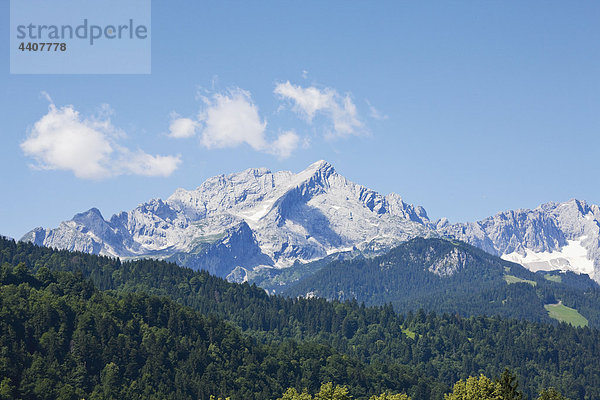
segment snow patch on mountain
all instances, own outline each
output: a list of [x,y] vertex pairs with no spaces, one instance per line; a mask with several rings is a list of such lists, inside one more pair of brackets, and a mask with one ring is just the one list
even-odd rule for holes
[[568,244],[557,250],[540,252],[536,252],[529,250],[525,250],[523,255],[516,252],[502,255],[503,259],[520,264],[532,271],[550,271],[554,270],[569,271],[590,275],[594,275],[594,260],[588,258],[588,250],[581,244],[586,238],[585,236],[578,240],[567,240]]
[[589,274],[592,279],[600,283],[600,207],[596,205],[589,205],[585,202],[574,199],[563,203],[550,202],[531,210],[526,209],[502,212],[478,222],[457,224],[437,223],[438,231],[444,235],[465,241],[490,253],[521,264],[534,271],[555,269]]

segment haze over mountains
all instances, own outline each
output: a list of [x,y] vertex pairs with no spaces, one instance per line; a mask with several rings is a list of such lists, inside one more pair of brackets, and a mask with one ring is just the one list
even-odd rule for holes
[[589,274],[595,281],[600,281],[600,207],[576,200],[560,203],[547,203],[533,210],[506,211],[478,222],[450,224],[446,219],[431,221],[422,207],[405,203],[399,195],[393,193],[385,196],[348,180],[336,172],[330,163],[319,161],[297,174],[288,171],[272,172],[263,168],[209,178],[195,190],[179,189],[166,200],[154,199],[131,210],[114,215],[107,221],[95,207],[52,229],[36,228],[23,236],[23,240],[46,246],[126,258],[151,257],[170,260],[195,269],[205,269],[212,273],[235,280],[247,280],[248,272],[273,268],[284,268],[295,264],[318,260],[337,253],[370,256],[384,253],[400,243],[415,237],[450,237],[459,239],[505,259],[519,263],[532,270],[561,270]]

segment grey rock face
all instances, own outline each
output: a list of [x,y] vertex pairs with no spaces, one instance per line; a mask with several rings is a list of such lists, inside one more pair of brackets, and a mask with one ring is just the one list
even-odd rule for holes
[[546,203],[532,210],[506,211],[478,222],[451,225],[442,223],[437,224],[438,231],[444,235],[465,241],[490,253],[520,263],[533,270],[544,269],[560,269],[588,273],[595,281],[600,281],[600,208],[596,205],[590,205],[580,200],[571,200],[563,203]]
[[[247,224],[243,222],[226,230],[221,238],[211,243],[200,243],[190,251],[177,253],[166,259],[194,269],[204,269],[215,275],[224,277],[230,274],[234,270],[245,270],[252,269],[258,265],[272,265],[272,261],[267,255],[263,254],[255,238],[254,234]],[[243,278],[246,275],[239,275]]]
[[467,253],[459,249],[455,248],[450,251],[447,255],[438,259],[433,259],[431,264],[428,270],[433,273],[439,276],[450,276],[460,270],[464,268],[467,262],[471,260],[471,256]]

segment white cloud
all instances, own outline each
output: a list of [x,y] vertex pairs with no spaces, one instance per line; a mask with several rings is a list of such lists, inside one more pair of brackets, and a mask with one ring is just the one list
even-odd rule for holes
[[287,81],[276,86],[274,93],[293,102],[293,110],[304,117],[311,123],[317,113],[321,113],[330,118],[333,124],[333,131],[330,136],[342,136],[357,135],[363,133],[363,124],[359,119],[356,107],[349,95],[343,96],[339,95],[334,89],[326,88],[322,90],[315,87],[306,87],[296,86]]
[[261,120],[258,113],[258,108],[253,104],[249,93],[240,89],[234,89],[225,94],[216,93],[210,98],[204,98],[206,108],[200,113],[199,120],[203,125],[201,136],[201,142],[207,149],[234,147],[246,143],[256,150],[263,150],[268,147],[265,137],[266,122]]
[[260,117],[258,107],[253,103],[250,93],[239,88],[235,88],[223,93],[214,93],[210,95],[201,97],[204,103],[204,107],[200,112],[197,120],[179,118],[175,115],[170,127],[170,137],[190,137],[194,135],[197,129],[200,133],[200,144],[207,149],[224,148],[231,148],[246,144],[255,150],[275,155],[280,158],[288,158],[297,147],[300,140],[297,134],[292,131],[284,132],[273,141],[269,141],[266,134],[267,122]]
[[[205,92],[198,95],[204,105],[196,118],[182,118],[176,114],[172,114],[169,129],[169,136],[175,138],[187,138],[199,135],[201,146],[208,149],[234,148],[245,144],[256,151],[272,154],[280,158],[287,158],[299,147],[306,148],[310,146],[310,140],[306,137],[302,137],[291,130],[284,131],[276,137],[269,133],[267,121],[261,115],[249,92],[237,87],[224,92]],[[323,131],[324,138],[331,138],[367,134],[356,107],[350,95],[341,95],[332,88],[303,87],[294,85],[288,81],[276,85],[274,93],[282,99],[289,101],[293,110],[311,124],[316,117],[324,117],[327,125]],[[307,77],[308,72],[303,70],[303,77]],[[377,111],[372,108],[372,113]]]
[[121,159],[120,165],[123,171],[133,174],[147,176],[169,176],[177,169],[181,161],[180,157],[156,155],[154,156],[139,150],[135,152],[131,152],[126,150],[122,154],[127,156]]
[[272,143],[271,147],[270,152],[283,159],[289,157],[294,150],[298,147],[299,139],[298,135],[292,131],[287,131],[282,134]]
[[181,118],[174,114],[172,116],[172,120],[169,127],[169,136],[173,138],[188,138],[194,136],[196,133],[197,126],[197,122],[189,118]]
[[303,113],[310,122],[317,111],[329,109],[335,104],[335,98],[336,92],[331,89],[326,89],[322,91],[314,87],[303,88],[299,86],[294,86],[288,81],[285,83],[281,83],[276,86],[274,92],[282,97],[290,99],[294,101],[294,110],[299,113]]
[[168,176],[177,168],[181,161],[179,156],[154,156],[147,154],[140,150],[133,152],[117,143],[116,140],[124,136],[124,133],[112,125],[109,118],[110,111],[108,106],[104,106],[100,117],[86,119],[82,119],[77,111],[71,106],[57,108],[54,104],[50,104],[48,113],[35,123],[26,140],[20,144],[23,152],[37,161],[37,168],[52,170],[65,170],[73,172],[77,177],[85,179],[99,179],[124,174],[130,174],[150,176]]

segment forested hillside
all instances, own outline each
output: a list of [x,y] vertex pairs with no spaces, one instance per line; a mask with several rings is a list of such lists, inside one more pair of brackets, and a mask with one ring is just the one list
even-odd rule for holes
[[[15,266],[22,262],[28,269],[36,273],[44,267],[57,271],[79,271],[101,289],[110,289],[120,293],[143,292],[167,296],[206,315],[212,314],[229,320],[264,345],[279,347],[292,340],[300,347],[309,342],[326,352],[316,358],[330,362],[328,379],[315,377],[311,389],[314,393],[319,383],[329,380],[339,383],[349,379],[348,370],[337,360],[355,360],[360,370],[369,371],[366,365],[388,377],[383,381],[397,384],[396,390],[406,392],[415,399],[439,398],[458,380],[484,373],[488,376],[498,376],[506,366],[516,373],[526,394],[533,398],[542,388],[554,386],[573,399],[600,398],[600,336],[597,330],[589,328],[576,328],[563,324],[542,324],[497,317],[476,317],[466,318],[455,313],[438,314],[421,311],[399,315],[389,306],[366,307],[355,302],[329,302],[322,299],[287,298],[267,295],[262,289],[245,284],[232,284],[203,272],[197,272],[167,263],[149,260],[122,263],[115,259],[48,249],[8,240],[0,240],[0,262]],[[294,364],[294,351],[287,351],[292,355],[287,361]],[[404,376],[390,380],[389,373]],[[296,385],[281,383],[281,388]],[[375,393],[386,386],[373,388]],[[376,378],[373,385],[381,385]]]
[[577,275],[571,272],[563,273],[534,273],[517,264],[506,261],[462,242],[439,239],[416,238],[400,245],[386,254],[378,257],[336,261],[330,263],[285,291],[285,295],[294,296],[312,295],[341,301],[355,299],[368,305],[380,305],[391,303],[397,311],[403,313],[421,308],[438,312],[458,313],[462,315],[496,315],[546,323],[552,322],[544,305],[560,302],[579,311],[592,326],[600,327],[600,287],[586,275]]
[[341,355],[326,345],[290,341],[269,345],[260,344],[231,325],[215,317],[205,317],[168,299],[133,293],[122,295],[97,291],[90,282],[72,273],[51,271],[43,267],[33,276],[22,265],[13,268],[6,264],[0,267],[0,375],[0,398],[29,399],[163,399],[209,399],[211,395],[231,396],[236,399],[275,399],[288,386],[316,390],[322,381],[334,381],[346,385],[355,397],[364,398],[380,390],[413,392],[422,399],[432,389],[440,393],[446,387],[430,378],[416,376],[405,366],[366,366],[354,357]]

